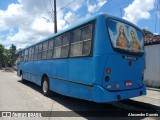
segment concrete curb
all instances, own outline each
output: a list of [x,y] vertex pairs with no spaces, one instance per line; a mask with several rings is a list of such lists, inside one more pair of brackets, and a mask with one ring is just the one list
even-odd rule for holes
[[159,88],[155,88],[147,87],[147,90],[159,91],[160,93],[160,89]]

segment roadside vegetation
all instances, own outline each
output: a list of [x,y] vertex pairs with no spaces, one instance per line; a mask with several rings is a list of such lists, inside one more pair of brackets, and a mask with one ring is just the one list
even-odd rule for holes
[[17,55],[18,57],[16,46],[12,44],[9,49],[5,48],[1,43],[0,46],[0,69],[5,68],[5,69],[9,68],[13,68],[11,69],[15,68],[15,63],[17,59]]

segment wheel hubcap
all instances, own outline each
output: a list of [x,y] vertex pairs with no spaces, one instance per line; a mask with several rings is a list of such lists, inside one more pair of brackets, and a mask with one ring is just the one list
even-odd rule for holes
[[47,81],[44,81],[43,84],[43,91],[46,93],[48,89],[48,85]]

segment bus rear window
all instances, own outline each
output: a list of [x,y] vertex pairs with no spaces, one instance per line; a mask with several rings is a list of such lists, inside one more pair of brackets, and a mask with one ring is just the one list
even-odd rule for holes
[[121,22],[114,20],[108,19],[107,23],[108,27],[109,34],[111,41],[113,47],[116,48],[129,51],[134,52],[142,52],[144,51],[143,34],[141,31],[131,26]]

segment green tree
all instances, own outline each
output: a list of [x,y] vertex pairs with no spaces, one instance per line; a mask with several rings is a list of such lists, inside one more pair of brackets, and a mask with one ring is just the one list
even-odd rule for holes
[[3,67],[13,67],[17,58],[17,53],[16,46],[12,44],[10,48],[8,49],[6,49],[1,43],[0,45],[0,68]]
[[146,29],[142,29],[144,34],[144,36],[152,35],[154,34]]
[[5,49],[3,45],[1,43],[0,45],[0,68],[4,66],[4,55],[3,54]]
[[17,58],[16,46],[12,44],[9,50],[10,55],[10,59],[9,64],[10,62],[11,67],[13,67]]
[[2,65],[6,67],[10,66],[10,53],[8,49],[5,49],[3,53],[4,59],[4,65]]

